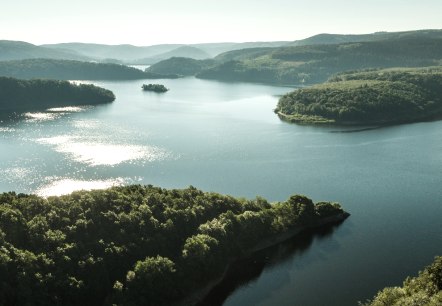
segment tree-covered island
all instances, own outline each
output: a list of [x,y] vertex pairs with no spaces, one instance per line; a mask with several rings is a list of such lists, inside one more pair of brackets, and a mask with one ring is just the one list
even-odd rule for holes
[[114,94],[109,90],[89,84],[76,84],[65,81],[36,79],[30,80],[22,80],[5,77],[0,77],[0,110],[5,111],[20,111],[42,109],[52,107],[79,105],[91,105],[111,102],[115,100]]
[[[189,297],[202,288],[207,287],[208,281],[222,277],[230,262],[254,251],[277,243],[307,228],[317,227],[342,221],[348,216],[337,203],[323,202],[315,204],[305,196],[293,195],[286,201],[271,204],[261,197],[250,200],[201,191],[193,187],[181,190],[169,190],[151,186],[134,185],[93,191],[78,191],[66,196],[43,198],[33,195],[6,193],[0,194],[0,304],[6,305],[168,305]],[[185,301],[188,306],[194,303],[189,300]]]
[[143,84],[142,87],[143,91],[150,91],[158,93],[163,93],[168,91],[169,89],[164,86],[165,85],[159,84]]
[[287,94],[280,98],[275,112],[284,120],[291,122],[305,124],[322,124],[363,125],[381,125],[437,119],[442,116],[442,67],[431,67],[429,68],[402,68],[341,73],[335,76],[325,83],[297,90]]

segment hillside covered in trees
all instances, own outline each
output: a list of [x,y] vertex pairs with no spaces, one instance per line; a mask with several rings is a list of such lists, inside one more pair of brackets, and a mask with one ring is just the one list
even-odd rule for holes
[[[321,44],[286,46],[274,48],[252,48],[232,51],[221,54],[214,58],[215,62],[208,65],[196,65],[194,61],[185,64],[193,66],[195,74],[198,78],[231,81],[242,81],[264,83],[287,84],[310,84],[323,82],[333,75],[342,71],[375,68],[408,67],[422,67],[438,65],[442,62],[442,42],[441,31],[435,31],[433,35],[427,35],[426,32],[416,31],[414,35],[392,36],[379,36],[386,38],[382,40]],[[152,66],[148,71],[159,73],[180,73],[171,69],[173,58]],[[163,72],[162,67],[168,67]]]
[[374,299],[363,304],[360,306],[432,306],[438,306],[442,305],[442,256],[438,256],[431,265],[427,266],[417,277],[408,277],[404,282],[402,287],[389,287],[378,292]]
[[134,185],[94,191],[78,191],[66,196],[43,198],[37,196],[11,193],[0,194],[0,300],[3,305],[97,305],[107,304],[130,305],[163,305],[182,299],[197,289],[205,286],[209,280],[219,278],[232,260],[248,253],[260,243],[275,241],[282,234],[295,230],[338,222],[348,216],[337,203],[322,202],[315,204],[305,196],[293,195],[287,201],[270,204],[260,196],[253,200],[240,199],[215,193],[206,193],[191,187],[181,190],[168,190],[150,186]]
[[323,84],[297,90],[283,96],[279,101],[275,111],[284,120],[297,123],[323,123],[346,124],[387,124],[435,119],[442,117],[442,67],[432,67],[431,68],[409,69],[390,69],[343,73],[336,76]]
[[123,80],[146,79],[169,78],[176,78],[176,75],[162,75],[154,73],[144,72],[138,69],[119,64],[86,62],[81,61],[69,60],[43,59],[25,59],[27,60],[7,61],[0,61],[0,76],[11,77],[25,79],[40,78],[66,80]]
[[73,84],[67,81],[49,80],[33,79],[35,80],[21,80],[12,78],[0,77],[0,111],[32,110],[53,107],[77,105],[88,105],[113,102],[115,98],[114,94],[110,91],[103,88],[92,85],[84,84]]

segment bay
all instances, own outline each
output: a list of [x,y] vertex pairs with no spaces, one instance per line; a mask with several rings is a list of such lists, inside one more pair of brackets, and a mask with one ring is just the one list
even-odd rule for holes
[[339,201],[352,216],[328,235],[312,236],[304,248],[294,249],[280,258],[276,257],[257,274],[222,300],[224,305],[352,305],[371,297],[382,287],[400,285],[405,276],[415,274],[442,251],[442,121],[417,123],[351,132],[351,128],[300,126],[281,122],[273,112],[279,96],[294,88],[242,83],[225,83],[185,78],[155,81],[171,89],[165,94],[142,92],[141,84],[152,81],[92,82],[113,91],[117,98],[112,104],[90,107],[53,109],[2,117],[0,124],[0,191],[35,193],[45,196],[65,193],[80,188],[101,188],[122,184],[151,184],[169,188],[182,188],[192,185],[200,189],[250,198],[260,195],[271,201],[282,201],[294,193],[306,194],[316,200]]

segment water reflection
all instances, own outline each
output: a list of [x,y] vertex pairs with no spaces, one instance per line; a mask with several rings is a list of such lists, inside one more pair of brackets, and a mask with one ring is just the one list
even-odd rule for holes
[[[237,261],[232,264],[226,274],[224,279],[215,287],[210,292],[197,306],[203,306],[207,305],[214,306],[220,306],[224,304],[229,296],[234,292],[246,288],[259,278],[264,271],[268,269],[276,270],[278,266],[282,266],[286,261],[295,259],[310,247],[315,240],[325,239],[331,236],[335,230],[342,222],[340,222],[334,225],[323,227],[313,230],[308,230],[280,244],[268,248],[258,252],[246,258]],[[255,292],[254,298],[257,303],[264,300],[270,296],[281,287],[290,282],[291,276],[287,270],[281,269],[278,277],[273,280],[270,286],[267,286],[265,291]],[[254,301],[248,300],[248,305],[255,305]]]
[[105,189],[114,186],[118,186],[124,184],[125,180],[122,178],[116,178],[118,179],[102,180],[93,180],[89,181],[81,180],[65,179],[53,180],[50,184],[43,186],[36,191],[36,194],[43,197],[54,196],[58,196],[72,193],[74,191],[78,190],[82,190]]
[[89,139],[82,139],[81,137],[75,136],[62,135],[46,138],[40,138],[36,140],[36,142],[53,146],[55,151],[67,155],[69,159],[92,166],[99,166],[103,165],[112,166],[125,162],[140,160],[149,162],[166,159],[169,155],[168,152],[160,148],[152,146],[134,145],[121,144],[103,143],[97,142],[98,140],[93,138]]

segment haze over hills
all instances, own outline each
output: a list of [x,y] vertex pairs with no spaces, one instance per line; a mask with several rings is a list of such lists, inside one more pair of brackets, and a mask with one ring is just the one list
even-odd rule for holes
[[90,60],[90,57],[83,55],[72,50],[52,49],[40,46],[37,46],[26,42],[16,41],[0,40],[0,61],[11,60],[16,60],[34,58],[46,58],[59,59],[82,60]]

